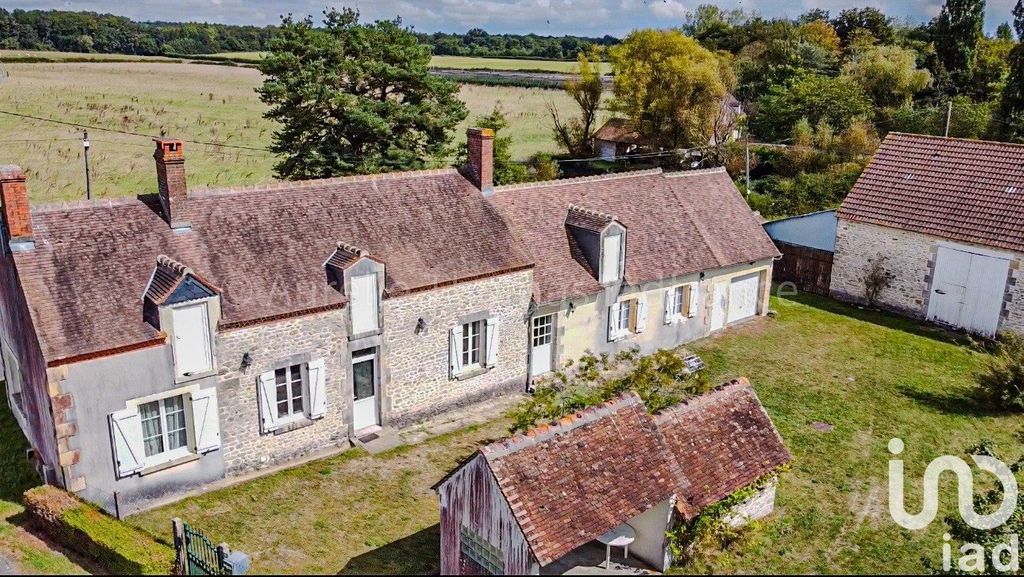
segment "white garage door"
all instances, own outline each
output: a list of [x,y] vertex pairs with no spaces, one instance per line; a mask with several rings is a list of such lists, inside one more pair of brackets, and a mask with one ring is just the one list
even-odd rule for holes
[[939,247],[937,255],[929,302],[928,319],[991,337],[997,332],[1008,273],[1009,259],[950,247]]
[[727,322],[731,323],[751,317],[756,315],[760,291],[760,273],[753,274],[737,278],[731,281]]

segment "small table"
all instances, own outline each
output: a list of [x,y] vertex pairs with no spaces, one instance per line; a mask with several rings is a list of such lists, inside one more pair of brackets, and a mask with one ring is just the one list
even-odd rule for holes
[[635,541],[636,535],[635,530],[628,524],[624,523],[597,538],[598,541],[606,545],[606,561],[605,568],[610,569],[610,552],[612,547],[624,547],[624,558],[628,558],[628,551],[629,545]]

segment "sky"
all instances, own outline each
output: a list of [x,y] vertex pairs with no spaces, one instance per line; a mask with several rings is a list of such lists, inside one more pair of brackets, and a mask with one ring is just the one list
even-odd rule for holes
[[[492,33],[535,33],[544,35],[623,36],[634,28],[675,26],[682,22],[688,11],[703,3],[713,3],[725,8],[742,8],[756,11],[765,16],[795,16],[814,8],[829,10],[833,14],[850,7],[873,6],[894,17],[920,23],[938,15],[943,0],[586,0],[352,0],[337,2],[321,0],[68,0],[51,2],[28,0],[0,0],[0,7],[11,9],[55,9],[112,13],[138,20],[195,21],[261,25],[276,24],[281,14],[318,15],[328,6],[357,8],[366,20],[387,19],[400,15],[405,23],[422,32],[462,32],[478,26]],[[1015,0],[987,0],[986,31],[991,34],[1000,22],[1011,20],[1010,12]]]

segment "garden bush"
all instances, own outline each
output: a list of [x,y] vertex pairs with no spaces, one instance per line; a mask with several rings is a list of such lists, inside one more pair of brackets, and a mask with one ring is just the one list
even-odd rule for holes
[[1015,333],[1002,333],[995,344],[993,353],[976,377],[978,398],[984,403],[999,409],[1015,412],[1024,412],[1024,338]]

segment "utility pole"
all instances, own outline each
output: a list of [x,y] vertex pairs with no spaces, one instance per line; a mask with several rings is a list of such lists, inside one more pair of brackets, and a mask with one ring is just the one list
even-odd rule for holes
[[745,146],[745,191],[744,196],[749,198],[750,188],[750,160],[749,137],[749,133],[744,134]]
[[945,132],[944,136],[948,137],[950,128],[952,111],[952,100],[949,100],[947,104],[947,111],[945,127]]
[[90,144],[87,131],[83,131],[83,141],[85,168],[87,195],[87,200],[91,200],[91,183],[90,179],[89,154]]

